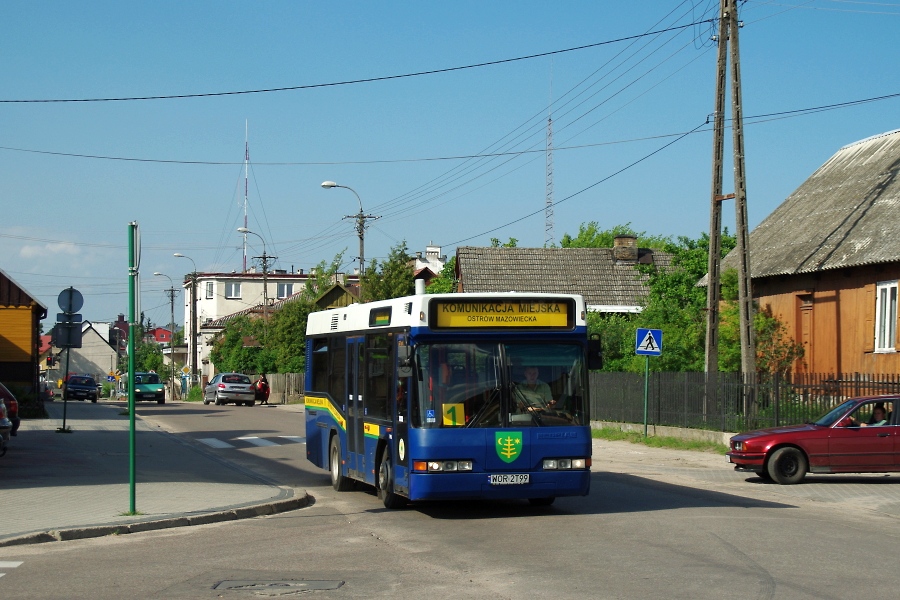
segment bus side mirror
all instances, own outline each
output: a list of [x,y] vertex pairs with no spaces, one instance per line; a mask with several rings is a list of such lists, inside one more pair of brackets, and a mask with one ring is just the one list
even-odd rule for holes
[[601,340],[598,334],[592,334],[588,342],[587,366],[589,370],[597,370],[601,369],[603,364],[602,357],[602,349]]
[[413,375],[413,371],[411,361],[411,354],[409,346],[397,346],[398,365],[397,374],[398,378],[408,378]]

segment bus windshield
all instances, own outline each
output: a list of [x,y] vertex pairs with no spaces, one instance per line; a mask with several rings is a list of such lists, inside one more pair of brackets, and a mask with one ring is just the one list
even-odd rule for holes
[[496,343],[419,344],[415,351],[416,381],[412,420],[413,427],[429,428],[454,427],[458,428],[539,427],[585,425],[587,421],[584,355],[583,348],[577,344],[553,343],[530,344]]

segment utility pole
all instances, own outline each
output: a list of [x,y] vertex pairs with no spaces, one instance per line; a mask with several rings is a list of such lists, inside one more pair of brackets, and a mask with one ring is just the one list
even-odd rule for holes
[[190,308],[191,320],[190,326],[191,344],[191,387],[198,384],[197,349],[197,282],[198,274],[196,270],[190,274],[191,286],[191,292],[190,297],[191,304]]
[[170,400],[174,402],[175,392],[174,340],[174,300],[176,291],[173,285],[169,289],[165,290],[170,300],[170,333],[169,348],[170,352],[169,356],[170,360]]
[[[709,237],[707,320],[705,366],[708,384],[706,401],[715,400],[714,374],[718,372],[718,334],[721,272],[721,201],[734,198],[735,202],[737,245],[736,249],[739,259],[739,305],[740,313],[741,369],[745,377],[756,375],[756,359],[751,281],[749,258],[749,237],[747,213],[743,133],[742,128],[742,106],[738,32],[741,25],[738,19],[736,0],[720,0],[720,17],[718,43],[715,110],[714,115],[713,164]],[[734,193],[723,195],[724,113],[729,47],[731,60],[732,114],[734,180]]]
[[360,242],[359,265],[359,278],[360,300],[362,302],[362,277],[364,273],[365,266],[364,249],[364,235],[367,221],[379,219],[381,217],[369,214],[368,215],[364,212],[361,199],[356,191],[348,186],[341,185],[331,181],[325,181],[320,186],[326,189],[337,188],[342,188],[350,190],[358,199],[360,209],[358,215],[346,215],[344,219],[356,219],[356,229]]
[[178,253],[172,255],[179,258],[186,258],[191,261],[194,270],[187,276],[191,283],[190,298],[190,338],[189,345],[191,349],[191,388],[199,381],[197,363],[197,311],[196,307],[197,301],[197,280],[199,274],[196,267],[196,264],[191,257]]
[[264,296],[263,310],[264,318],[264,327],[267,327],[268,319],[268,305],[267,282],[267,277],[269,261],[274,262],[278,258],[267,254],[264,246],[264,251],[261,256],[253,257],[260,260],[261,262],[263,274]]

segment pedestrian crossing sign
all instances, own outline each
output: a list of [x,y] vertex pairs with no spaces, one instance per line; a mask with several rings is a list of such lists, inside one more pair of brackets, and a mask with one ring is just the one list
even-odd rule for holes
[[654,329],[638,328],[636,335],[636,355],[660,356],[662,351],[662,331],[659,329]]

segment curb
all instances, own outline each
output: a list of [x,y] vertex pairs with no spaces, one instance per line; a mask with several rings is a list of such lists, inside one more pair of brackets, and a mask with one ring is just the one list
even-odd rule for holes
[[310,496],[304,491],[302,496],[277,501],[191,516],[181,516],[148,521],[143,521],[113,525],[92,526],[31,533],[0,540],[1,547],[74,540],[159,530],[177,527],[191,526],[271,515],[307,507],[310,503]]

